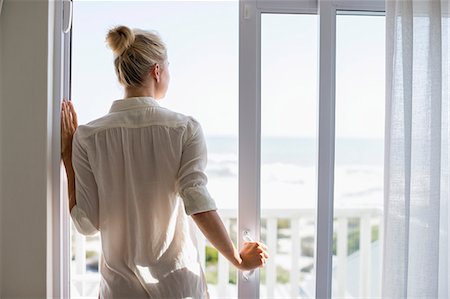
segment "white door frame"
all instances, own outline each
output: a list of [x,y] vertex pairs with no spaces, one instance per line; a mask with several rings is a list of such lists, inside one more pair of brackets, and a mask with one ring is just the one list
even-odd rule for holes
[[[256,1],[244,1],[239,2],[239,135],[239,154],[238,158],[239,172],[239,178],[238,231],[238,248],[242,247],[244,231],[248,231],[253,239],[260,240],[260,166],[261,104],[260,98],[261,94],[261,62],[261,52],[260,48],[261,32],[261,14],[256,5]],[[246,279],[240,270],[238,276],[238,298],[259,298],[259,270],[256,270]]]
[[317,166],[317,208],[315,250],[316,290],[316,298],[331,298],[332,294],[332,257],[333,235],[333,217],[334,183],[335,127],[335,75],[336,53],[336,8],[332,2],[319,0],[318,10],[319,22],[319,63],[319,93],[318,110],[319,114],[318,119],[318,144],[317,151],[318,155]]
[[51,194],[51,203],[49,207],[49,222],[48,233],[49,239],[48,244],[49,248],[47,257],[50,268],[47,272],[47,299],[60,298],[70,298],[70,241],[69,237],[70,221],[68,214],[68,205],[67,196],[63,186],[60,155],[61,150],[60,145],[60,106],[63,98],[70,99],[70,70],[71,60],[70,56],[71,46],[71,24],[72,0],[56,0],[52,6],[54,19],[53,46],[53,74],[54,82],[53,89],[52,126],[51,130],[53,138],[49,154],[51,158],[50,166],[52,175]]
[[[332,280],[333,211],[334,181],[335,125],[335,76],[336,54],[336,14],[377,14],[384,11],[384,0],[296,0],[240,0],[239,11],[239,204],[238,227],[238,246],[242,247],[244,231],[249,231],[256,241],[260,239],[260,203],[261,133],[261,13],[318,14],[319,20],[319,56],[318,110],[317,177],[317,207],[315,249],[316,298],[331,298]],[[240,271],[238,279],[238,298],[259,298],[259,270],[247,279]]]

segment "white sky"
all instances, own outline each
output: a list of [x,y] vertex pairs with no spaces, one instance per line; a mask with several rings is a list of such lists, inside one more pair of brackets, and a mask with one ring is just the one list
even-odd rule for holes
[[[117,25],[158,31],[168,47],[171,77],[169,91],[161,104],[182,113],[192,115],[200,121],[207,135],[237,135],[238,129],[238,1],[130,1],[126,2],[110,1],[74,1],[72,97],[79,112],[80,124],[106,114],[113,100],[123,98],[123,92],[114,73],[112,51],[106,46],[105,37],[108,29]],[[297,136],[314,137],[316,133],[317,93],[317,17],[312,15],[264,15],[262,21],[262,132],[264,136]],[[384,131],[384,17],[364,17],[338,16],[337,22],[336,111],[336,136],[348,138],[382,138]]]

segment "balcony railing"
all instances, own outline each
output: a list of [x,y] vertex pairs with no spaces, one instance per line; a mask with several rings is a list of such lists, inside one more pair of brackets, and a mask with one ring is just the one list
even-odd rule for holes
[[[317,213],[314,209],[273,209],[260,211],[263,225],[261,230],[262,240],[268,245],[270,258],[265,268],[265,280],[261,282],[261,296],[270,298],[274,297],[297,298],[314,298],[314,259],[311,252],[302,252],[304,241],[315,237],[314,219]],[[344,209],[336,208],[334,212],[335,222],[333,268],[333,295],[337,297],[367,297],[380,296],[381,251],[383,247],[382,210],[373,208],[366,208]],[[98,294],[99,273],[87,271],[86,252],[96,251],[99,257],[100,251],[99,241],[93,248],[87,248],[86,237],[75,232],[75,247],[72,274],[71,278],[72,298],[97,298]],[[232,297],[236,292],[236,279],[230,281],[230,264],[220,253],[215,268],[217,272],[217,284],[208,283],[211,297]],[[236,210],[220,210],[219,212],[227,229],[235,239],[236,233]],[[290,259],[288,274],[288,283],[277,281],[277,269],[280,265],[282,258],[286,263],[286,258]],[[206,249],[208,244],[204,237],[198,231],[199,251],[203,268],[207,267],[206,258]],[[285,249],[288,253],[276,254],[282,238],[290,240],[290,248]],[[280,221],[289,222],[288,228],[280,229]]]

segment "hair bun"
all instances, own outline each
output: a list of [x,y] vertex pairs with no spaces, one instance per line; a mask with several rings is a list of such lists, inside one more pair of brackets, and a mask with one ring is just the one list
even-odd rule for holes
[[112,50],[115,55],[117,56],[121,55],[124,51],[132,45],[135,39],[135,35],[133,31],[129,28],[125,26],[119,26],[109,30],[106,40],[109,46]]

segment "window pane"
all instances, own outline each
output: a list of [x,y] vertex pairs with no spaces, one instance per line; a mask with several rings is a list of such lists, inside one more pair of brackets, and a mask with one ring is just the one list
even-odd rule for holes
[[268,243],[270,259],[266,267],[261,270],[261,298],[293,298],[314,297],[314,270],[316,195],[317,91],[317,15],[271,14],[263,14],[261,22],[261,146],[261,229],[262,241]]
[[381,273],[383,190],[384,120],[385,96],[384,92],[385,76],[384,70],[385,62],[385,18],[381,16],[343,16],[337,16],[336,105],[336,126],[334,204],[333,274],[333,296],[341,298],[346,297],[357,298],[379,297],[381,289]]
[[[106,33],[112,27],[123,24],[131,28],[142,28],[159,32],[168,49],[171,77],[169,90],[161,105],[181,113],[194,116],[201,124],[207,138],[208,154],[207,174],[209,179],[208,188],[215,200],[234,241],[236,241],[236,223],[238,197],[237,156],[238,116],[238,1],[146,1],[130,2],[108,1],[75,1],[73,18],[72,80],[73,100],[79,115],[80,125],[107,114],[113,100],[123,98],[123,91],[117,80],[113,64],[113,54],[105,42]],[[71,297],[88,297],[97,298],[99,277],[98,270],[98,260],[100,252],[99,235],[88,239],[78,235],[73,228],[72,234]],[[211,297],[237,297],[236,272],[202,237],[203,243],[199,250],[205,264],[207,280]]]

